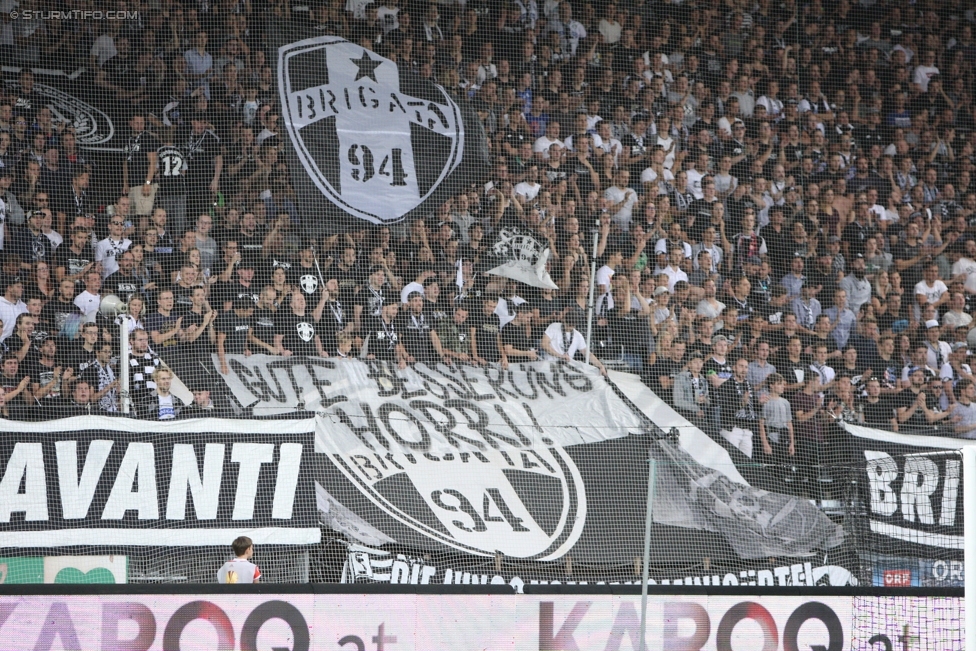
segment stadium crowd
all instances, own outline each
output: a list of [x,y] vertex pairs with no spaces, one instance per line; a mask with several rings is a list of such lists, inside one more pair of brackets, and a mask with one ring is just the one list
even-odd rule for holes
[[[135,411],[147,418],[169,418],[227,411],[210,396],[238,354],[359,356],[403,367],[412,362],[496,364],[585,357],[591,264],[595,266],[592,353],[598,367],[629,370],[688,418],[716,437],[750,431],[766,456],[823,455],[839,420],[887,429],[976,438],[976,388],[970,364],[976,304],[976,131],[972,103],[976,50],[974,10],[958,0],[663,1],[659,0],[456,2],[231,0],[117,4],[140,12],[137,21],[16,21],[2,14],[0,52],[24,68],[0,90],[0,146],[2,414],[20,420],[119,411],[119,372],[130,373]],[[411,224],[323,236],[315,215],[301,214],[284,160],[278,96],[262,22],[267,13],[349,39],[448,89],[457,101],[473,107],[490,141],[491,173]],[[72,70],[82,61],[94,96],[126,117],[123,155],[97,162],[77,146],[74,126],[56,116],[35,89],[31,65]],[[550,249],[549,272],[559,290],[541,290],[483,272],[496,235],[504,227],[522,228]],[[118,361],[118,327],[98,309],[109,293],[129,304],[131,356]],[[172,399],[170,369],[195,392],[190,405]]]

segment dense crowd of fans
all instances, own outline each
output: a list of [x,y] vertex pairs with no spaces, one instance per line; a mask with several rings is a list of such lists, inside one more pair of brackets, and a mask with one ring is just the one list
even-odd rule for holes
[[[364,357],[402,367],[413,362],[495,364],[590,357],[598,367],[630,370],[699,427],[743,450],[747,439],[766,457],[824,459],[838,421],[888,429],[976,438],[976,389],[970,363],[976,291],[976,132],[972,104],[976,46],[973,9],[958,1],[621,1],[403,2],[398,0],[170,2],[118,4],[140,13],[135,21],[16,21],[2,14],[0,52],[26,67],[0,94],[0,211],[3,416],[26,419],[119,411],[119,373],[130,373],[134,410],[151,419],[226,412],[209,395],[240,354]],[[301,214],[281,150],[278,96],[262,19],[270,13],[315,32],[343,36],[442,86],[477,113],[490,142],[491,173],[411,224],[327,236],[314,215]],[[122,156],[95,164],[75,141],[75,127],[46,107],[29,66],[75,68],[82,61],[95,97],[127,117]],[[559,290],[542,290],[484,273],[486,254],[499,230],[512,225],[530,232],[550,249],[549,272]],[[118,326],[98,311],[108,293],[128,302],[131,356],[118,360]],[[173,371],[195,394],[188,405],[172,396]],[[592,264],[596,270],[591,341],[586,338]]]

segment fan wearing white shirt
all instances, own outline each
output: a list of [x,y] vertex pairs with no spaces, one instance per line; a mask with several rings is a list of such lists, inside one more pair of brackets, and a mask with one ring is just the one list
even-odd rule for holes
[[[658,194],[667,194],[667,185],[674,181],[674,176],[671,170],[666,168],[664,165],[666,155],[664,149],[659,145],[654,145],[652,149],[650,166],[644,169],[640,177],[641,185],[646,195],[652,197]],[[651,187],[651,184],[656,184],[657,187]]]
[[615,273],[616,267],[623,263],[623,252],[619,249],[611,249],[607,251],[606,262],[597,272],[595,277],[598,290],[600,297],[610,291],[612,278]]
[[976,294],[976,241],[970,240],[966,240],[963,251],[961,252],[958,260],[954,262],[951,268],[951,273],[953,278],[964,275],[965,276],[964,287],[967,293],[972,294]]
[[671,118],[666,114],[659,117],[656,123],[657,131],[657,138],[655,144],[661,147],[665,153],[663,165],[666,170],[672,171],[676,160],[678,148],[677,144],[671,136]]
[[935,66],[936,56],[935,51],[929,50],[922,55],[922,63],[914,69],[913,83],[921,93],[926,93],[928,90],[929,83],[932,78],[940,74],[939,68]]
[[109,223],[109,237],[98,242],[94,248],[95,261],[102,263],[102,279],[119,270],[117,258],[131,247],[132,242],[123,235],[125,224],[122,218],[113,216]]
[[573,362],[577,352],[582,353],[587,357],[589,362],[598,367],[602,375],[607,376],[606,369],[600,360],[594,355],[587,355],[586,341],[583,336],[576,328],[576,316],[574,312],[568,311],[561,321],[556,321],[549,325],[544,332],[542,340],[542,348],[546,355],[547,360],[552,361],[564,360],[568,362]]
[[672,247],[669,256],[669,264],[660,271],[668,276],[668,290],[673,293],[675,284],[679,281],[683,281],[688,282],[688,276],[680,267],[685,258],[683,248],[677,247]]
[[514,192],[517,197],[525,197],[523,202],[520,198],[520,203],[533,202],[537,199],[542,186],[538,183],[538,166],[534,164],[528,166],[525,180],[515,185]]
[[814,350],[812,362],[809,369],[816,373],[820,376],[820,382],[823,390],[828,390],[833,382],[836,375],[835,370],[831,367],[827,365],[827,360],[828,348],[826,344],[818,344]]
[[941,369],[949,360],[949,356],[952,350],[948,343],[940,340],[941,330],[937,320],[933,319],[925,322],[925,341],[928,366],[935,369]]
[[914,290],[916,301],[914,308],[915,319],[920,321],[922,309],[930,304],[938,309],[949,300],[948,289],[944,282],[939,279],[939,268],[937,264],[931,263],[924,269],[923,280],[916,284]]
[[608,210],[612,215],[612,222],[623,230],[628,232],[633,216],[633,209],[638,200],[638,194],[629,186],[630,174],[625,168],[617,172],[614,177],[614,183],[604,191],[604,196],[609,203]]
[[102,285],[102,279],[99,273],[94,271],[89,271],[85,277],[85,290],[77,295],[73,302],[81,311],[84,316],[84,322],[94,322],[96,316],[99,308],[101,299],[100,292]]
[[543,159],[548,159],[549,155],[549,149],[553,144],[557,144],[563,147],[564,143],[559,137],[560,127],[558,121],[552,120],[548,122],[545,135],[536,139],[533,145],[533,153]]
[[[705,152],[698,153],[698,159],[693,158],[689,158],[688,168],[686,171],[687,179],[687,183],[686,187],[690,190],[694,198],[697,200],[704,198],[702,186],[702,180],[708,173],[709,155]],[[700,166],[702,171],[698,171]]]
[[954,330],[960,327],[968,327],[973,321],[972,316],[964,311],[966,303],[964,294],[960,292],[956,292],[951,295],[949,306],[950,304],[950,309],[943,315],[942,325],[948,329]]

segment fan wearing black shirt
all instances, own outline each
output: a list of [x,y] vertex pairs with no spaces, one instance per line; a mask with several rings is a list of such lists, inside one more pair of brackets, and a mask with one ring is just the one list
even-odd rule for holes
[[59,282],[64,279],[77,283],[81,282],[84,276],[94,265],[94,253],[92,248],[90,232],[83,228],[75,228],[72,232],[70,242],[67,246],[63,244],[55,251],[55,266],[56,276]]
[[805,383],[805,379],[809,369],[809,363],[802,355],[802,339],[797,336],[790,339],[785,348],[781,350],[774,364],[778,372],[783,375],[786,380],[786,392],[784,396],[789,396],[793,393],[802,389]]
[[354,313],[353,313],[356,330],[362,329],[365,317],[380,317],[383,304],[386,304],[383,289],[386,278],[385,270],[376,264],[370,270],[367,284],[356,294],[353,305]]
[[222,148],[219,137],[210,129],[206,113],[196,112],[191,115],[191,129],[182,140],[185,144],[180,148],[186,154],[188,169],[186,175],[188,195],[188,214],[195,215],[207,213],[220,186],[220,178],[223,166]]
[[516,305],[510,302],[515,311],[515,318],[501,329],[500,338],[505,356],[510,359],[515,358],[527,361],[535,361],[539,359],[536,343],[532,340],[532,321],[534,309],[527,301]]
[[322,345],[321,339],[316,329],[316,320],[307,308],[307,303],[303,293],[295,292],[290,295],[290,302],[287,308],[283,306],[275,315],[275,347],[280,355],[287,357],[294,355],[315,356],[328,357]]
[[184,151],[175,145],[175,129],[171,127],[162,131],[163,144],[159,146],[155,153],[158,169],[155,177],[157,188],[155,199],[155,206],[163,209],[170,218],[170,222],[175,225],[185,223],[187,204],[187,194],[186,175],[188,168],[188,162]]
[[29,391],[31,378],[22,371],[20,361],[13,355],[5,355],[0,363],[0,388],[4,389],[5,406],[9,409],[17,406],[19,414],[26,410],[33,402]]
[[216,346],[218,358],[220,362],[220,373],[226,376],[229,372],[229,367],[227,363],[227,354],[250,356],[251,351],[248,345],[251,331],[250,319],[255,309],[254,302],[245,297],[238,297],[233,301],[233,310],[221,313],[216,322],[217,337]]
[[889,397],[881,395],[881,384],[877,378],[871,378],[866,385],[867,397],[862,400],[859,405],[859,410],[863,415],[863,424],[867,426],[894,431],[898,431],[897,421],[892,403]]
[[48,301],[42,309],[41,319],[50,325],[50,332],[56,335],[62,333],[72,320],[73,316],[76,324],[83,317],[80,309],[74,302],[76,290],[75,283],[65,277],[59,284],[59,294],[56,299]]
[[685,362],[686,343],[680,340],[672,342],[670,349],[662,351],[656,362],[647,372],[650,377],[652,389],[662,397],[670,401],[674,385],[675,378],[683,369]]
[[39,345],[37,354],[33,360],[28,363],[26,374],[31,377],[31,394],[41,406],[50,407],[57,403],[62,391],[62,387],[70,383],[74,375],[74,370],[70,366],[64,369],[57,355],[57,345],[54,336],[49,336]]
[[721,409],[721,422],[723,429],[731,431],[733,427],[749,430],[754,432],[758,432],[759,416],[760,411],[756,393],[747,379],[749,361],[744,358],[740,358],[735,363],[732,376],[717,389],[717,399]]
[[141,295],[142,285],[142,280],[133,272],[135,263],[133,252],[126,251],[118,257],[119,269],[113,273],[109,274],[105,280],[103,287],[106,294],[116,294],[126,303],[135,295]]
[[88,171],[80,167],[72,172],[71,190],[66,196],[56,193],[51,196],[57,211],[57,231],[61,233],[65,232],[66,218],[68,224],[73,224],[75,219],[82,217],[94,216],[97,208],[95,203],[88,192],[91,180]]
[[339,292],[338,300],[347,306],[353,306],[354,298],[363,281],[363,271],[357,263],[357,249],[350,244],[342,248],[341,256],[335,263],[335,269],[331,272],[339,282]]
[[45,104],[43,97],[38,93],[34,91],[34,77],[32,72],[25,67],[21,72],[19,78],[19,86],[13,106],[14,113],[25,118],[29,127],[33,124],[37,114]]
[[471,325],[471,340],[473,360],[477,363],[483,365],[489,362],[495,363],[500,362],[503,369],[507,369],[508,361],[500,338],[501,324],[499,317],[495,312],[498,302],[497,297],[488,296],[483,299],[481,313],[472,314],[470,319]]
[[263,352],[256,349],[261,349],[269,354],[278,355],[277,350],[274,345],[275,329],[275,312],[273,307],[276,297],[276,292],[271,286],[265,286],[261,291],[251,318],[251,328],[248,336],[248,340],[255,352]]
[[340,294],[339,281],[333,277],[326,281],[321,290],[322,294],[319,303],[320,311],[318,327],[324,350],[331,355],[336,353],[338,349],[337,335],[341,332],[349,333],[352,329],[352,325],[348,318],[348,314],[344,310],[342,303],[338,299]]
[[222,282],[217,286],[222,297],[224,311],[232,310],[233,300],[240,296],[246,296],[256,303],[259,296],[259,289],[254,281],[255,270],[253,261],[248,257],[243,257],[236,266],[238,278],[229,282]]
[[258,225],[257,218],[253,211],[247,211],[242,215],[240,232],[235,236],[240,249],[244,255],[249,255],[254,257],[263,252],[265,237],[258,232]]
[[160,144],[155,135],[145,129],[146,121],[143,113],[137,112],[129,119],[129,125],[132,131],[123,151],[125,157],[123,163],[123,194],[129,195],[134,215],[147,215],[151,212],[158,188],[155,177],[157,169],[157,154]]
[[367,359],[375,359],[397,364],[400,369],[406,368],[407,360],[407,353],[399,334],[396,322],[399,306],[399,302],[394,301],[383,304],[379,317],[367,317],[364,321],[364,328],[366,335],[362,349]]
[[406,352],[408,363],[419,362],[431,365],[440,360],[446,364],[450,361],[445,355],[438,336],[434,329],[434,322],[425,311],[425,301],[423,295],[419,292],[412,292],[408,298],[405,312],[400,315],[400,331],[402,335],[402,342]]
[[93,323],[87,323],[82,326],[81,336],[82,342],[72,352],[68,360],[68,365],[74,369],[74,375],[79,378],[95,362],[97,355],[97,348],[99,337],[99,327]]
[[[317,303],[317,298],[312,298],[323,290],[321,277],[317,265],[314,240],[307,243],[299,252],[299,259],[297,263],[292,264],[288,270],[289,277],[287,281],[302,291],[307,297]],[[336,294],[338,289],[337,283],[336,288]]]

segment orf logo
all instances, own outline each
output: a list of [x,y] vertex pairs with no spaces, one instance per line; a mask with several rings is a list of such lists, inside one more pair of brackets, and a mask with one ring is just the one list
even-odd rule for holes
[[308,176],[325,196],[342,211],[376,224],[396,221],[421,204],[461,162],[464,134],[459,108],[443,89],[430,83],[419,97],[401,92],[398,65],[350,42],[327,35],[293,43],[279,49],[278,78],[284,121],[293,147]]

